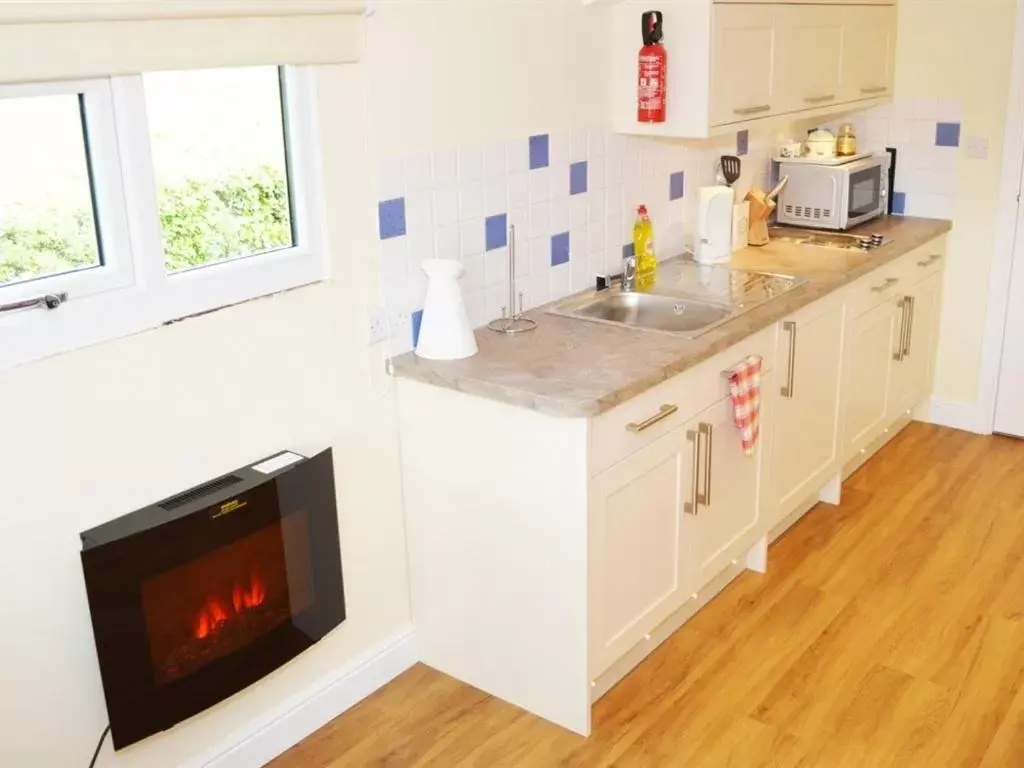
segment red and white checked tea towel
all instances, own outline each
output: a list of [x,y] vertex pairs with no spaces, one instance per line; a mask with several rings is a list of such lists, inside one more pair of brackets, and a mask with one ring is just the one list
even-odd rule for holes
[[729,373],[729,388],[734,410],[735,426],[741,430],[741,437],[744,454],[750,456],[756,452],[759,436],[760,389],[763,360],[760,356],[750,356],[742,363],[733,368]]

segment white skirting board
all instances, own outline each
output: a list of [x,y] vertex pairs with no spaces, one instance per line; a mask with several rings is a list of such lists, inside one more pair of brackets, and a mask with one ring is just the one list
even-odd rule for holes
[[286,700],[274,711],[229,735],[221,747],[198,757],[186,764],[186,768],[251,768],[268,762],[368,696],[414,665],[419,657],[414,630],[410,628],[390,637],[385,642],[361,655],[340,670],[335,677]]
[[948,401],[934,400],[921,407],[915,415],[917,419],[938,425],[984,435],[992,434],[991,414],[985,415],[982,406],[978,403],[968,403]]

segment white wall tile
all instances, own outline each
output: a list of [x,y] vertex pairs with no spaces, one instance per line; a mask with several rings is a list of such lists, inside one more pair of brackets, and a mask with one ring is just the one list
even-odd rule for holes
[[913,129],[914,121],[909,118],[895,117],[890,120],[888,143],[889,146],[898,146],[902,144],[910,144],[913,140],[914,131]]
[[589,136],[588,129],[583,126],[572,131],[570,135],[569,162],[576,162],[588,160],[589,154],[588,146],[589,144]]
[[575,253],[569,263],[570,269],[570,287],[572,292],[578,292],[586,290],[591,287],[595,280],[597,273],[590,270],[590,260],[580,255],[578,259]]
[[431,156],[426,154],[407,157],[404,162],[404,170],[407,193],[412,193],[430,189],[433,185],[433,177]]
[[437,258],[459,260],[461,248],[459,226],[455,223],[438,226],[435,232],[435,251]]
[[528,206],[529,202],[529,172],[519,172],[509,174],[508,179],[508,204],[510,209],[524,208]]
[[505,146],[507,167],[508,173],[512,174],[529,170],[529,146],[528,139],[524,137],[521,139],[516,139],[506,142]]
[[609,154],[606,158],[606,185],[609,187],[623,183],[623,161],[621,156],[615,157]]
[[503,286],[507,285],[508,262],[508,255],[507,248],[488,251],[484,254],[484,285],[489,288],[497,286]]
[[550,170],[552,199],[564,199],[570,197],[570,173],[568,165],[551,166]]
[[599,191],[606,188],[607,184],[607,161],[605,157],[593,157],[588,162],[588,192]]
[[433,193],[433,214],[435,227],[451,225],[458,221],[459,215],[459,201],[458,190],[453,186],[435,189]]
[[530,215],[529,234],[530,238],[545,237],[551,235],[550,206],[548,202],[538,202],[531,206],[530,211]]
[[569,162],[569,134],[559,132],[549,134],[549,162],[550,166],[567,166]]
[[406,192],[404,166],[403,161],[399,158],[390,158],[379,161],[377,168],[378,200],[389,200],[404,197]]
[[481,148],[475,147],[465,147],[459,149],[457,154],[458,168],[458,177],[460,182],[475,181],[480,181],[483,177],[483,169],[482,165],[483,161]]
[[498,179],[504,178],[507,172],[506,153],[506,147],[504,143],[497,143],[484,148],[483,153],[483,176],[485,180]]
[[595,224],[591,224],[587,229],[588,235],[588,245],[587,252],[590,257],[596,257],[601,259],[603,265],[603,255],[607,242],[605,221],[604,221]]
[[483,263],[484,255],[480,253],[473,256],[469,256],[462,260],[466,270],[459,282],[464,295],[479,290],[484,287],[484,268]]
[[514,226],[516,231],[516,236],[521,244],[524,241],[529,238],[529,210],[526,206],[521,208],[510,208],[508,212],[508,222],[510,226]]
[[424,190],[411,192],[406,196],[405,203],[406,231],[409,236],[415,235],[432,234],[434,225],[431,192]]
[[457,181],[458,175],[457,151],[453,150],[442,150],[433,153],[432,160],[433,181],[435,186],[442,187],[454,185]]
[[935,144],[936,132],[936,120],[916,120],[913,122],[911,143],[922,147]]
[[936,114],[937,120],[943,122],[962,122],[963,116],[961,101],[950,99],[937,99]]
[[485,245],[485,235],[484,222],[482,218],[478,218],[461,222],[459,226],[460,236],[460,256],[464,259],[468,256],[477,255],[483,253]]
[[571,268],[569,263],[553,266],[549,271],[550,277],[550,300],[555,300],[570,295],[571,291]]
[[[571,260],[587,258],[590,254],[589,245],[589,230],[591,226],[587,223],[569,227],[570,241],[570,248]],[[598,224],[592,226],[599,227],[603,225]]]
[[605,126],[594,126],[589,129],[589,136],[588,155],[591,159],[605,156],[607,152],[608,131]]
[[588,195],[589,199],[588,203],[589,211],[589,216],[588,218],[590,222],[602,222],[606,215],[606,199],[602,193]]
[[485,307],[486,303],[485,293],[481,290],[476,292],[465,293],[463,296],[471,326],[475,328],[478,328],[486,324],[488,320]]
[[570,222],[569,199],[565,198],[551,200],[550,206],[550,230],[552,234],[568,231]]
[[528,242],[528,256],[530,264],[530,271],[531,277],[543,272],[546,280],[546,274],[550,267],[550,239],[547,237],[539,237],[537,238],[531,238]]
[[490,216],[508,212],[508,207],[507,187],[504,178],[491,179],[484,182],[484,216]]
[[569,201],[569,215],[571,228],[580,229],[587,223],[589,210],[588,201],[589,194],[587,195],[576,195],[571,197]]
[[541,202],[545,202],[551,199],[551,177],[549,168],[541,168],[530,171],[528,175],[529,183],[529,199],[531,204]]
[[507,305],[508,297],[506,288],[502,286],[489,288],[485,289],[485,314],[488,321],[502,317],[502,307]]
[[550,267],[538,272],[532,272],[529,281],[529,292],[531,308],[545,304],[551,300],[549,275]]
[[481,182],[477,181],[475,182],[468,182],[461,185],[459,191],[459,218],[463,221],[482,217],[484,205],[483,200],[483,186]]
[[923,97],[913,100],[913,116],[918,119],[934,120],[938,120],[938,102],[937,98]]

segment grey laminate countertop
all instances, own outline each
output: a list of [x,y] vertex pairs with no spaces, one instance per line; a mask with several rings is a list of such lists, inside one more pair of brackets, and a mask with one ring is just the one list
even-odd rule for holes
[[588,417],[597,415],[690,368],[803,307],[951,230],[949,221],[892,216],[863,226],[863,231],[884,233],[892,242],[868,254],[817,249],[775,241],[762,248],[748,248],[732,254],[731,267],[788,274],[807,278],[807,283],[694,339],[550,315],[543,306],[526,314],[539,322],[536,331],[512,337],[477,328],[478,354],[466,360],[441,362],[419,359],[412,352],[393,359],[394,375],[562,417]]

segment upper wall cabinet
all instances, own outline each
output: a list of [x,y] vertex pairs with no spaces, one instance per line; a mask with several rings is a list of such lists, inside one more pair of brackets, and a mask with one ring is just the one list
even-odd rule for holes
[[664,15],[664,43],[668,58],[666,123],[646,124],[637,122],[637,54],[641,44],[641,14],[651,8],[647,0],[626,0],[607,10],[613,48],[611,81],[614,125],[618,132],[672,137],[706,137],[777,119],[803,119],[848,109],[853,102],[869,107],[892,97],[896,35],[896,7],[891,4],[853,4],[840,1],[765,3],[737,0],[725,4],[706,0],[668,0],[659,6]]

